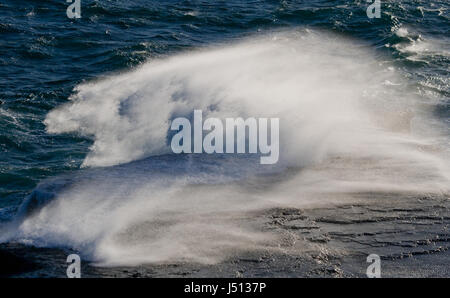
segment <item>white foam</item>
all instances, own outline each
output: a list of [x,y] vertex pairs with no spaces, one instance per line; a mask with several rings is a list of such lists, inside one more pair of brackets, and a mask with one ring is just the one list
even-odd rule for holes
[[450,57],[450,52],[448,49],[448,45],[449,41],[447,37],[439,40],[429,36],[425,36],[405,27],[400,27],[396,29],[395,34],[400,37],[408,39],[407,40],[396,45],[395,44],[395,48],[401,52],[410,55],[406,58],[413,61],[420,61],[427,62],[428,58],[436,56]]

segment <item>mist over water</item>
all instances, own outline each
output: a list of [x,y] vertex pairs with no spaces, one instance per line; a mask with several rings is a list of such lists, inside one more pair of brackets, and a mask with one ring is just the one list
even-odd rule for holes
[[[50,134],[74,133],[93,138],[94,142],[82,165],[84,169],[77,173],[43,182],[24,202],[17,218],[0,237],[1,241],[16,240],[41,246],[61,246],[79,250],[84,257],[104,265],[135,264],[183,261],[214,263],[243,250],[262,249],[278,249],[279,236],[258,228],[253,215],[268,208],[285,207],[312,207],[360,199],[360,193],[449,193],[450,177],[446,128],[435,116],[431,107],[424,103],[420,95],[409,89],[404,73],[376,56],[365,44],[339,35],[315,30],[298,29],[271,33],[238,41],[151,60],[133,70],[77,85],[69,102],[50,111],[44,122]],[[263,117],[280,119],[280,160],[276,166],[261,166],[257,155],[173,155],[170,150],[170,121],[177,117],[191,117],[194,109],[202,109],[204,117],[233,118]]]

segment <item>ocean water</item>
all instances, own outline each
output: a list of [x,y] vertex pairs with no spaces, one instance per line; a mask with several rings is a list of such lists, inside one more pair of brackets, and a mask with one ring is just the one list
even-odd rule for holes
[[[449,140],[450,118],[450,18],[448,1],[382,1],[381,19],[369,19],[366,14],[367,1],[148,1],[81,1],[81,19],[67,19],[65,1],[1,0],[0,9],[0,241],[76,249],[87,259],[105,265],[176,261],[214,263],[239,250],[277,247],[277,235],[257,229],[248,219],[253,212],[275,207],[313,207],[350,201],[364,193],[431,193],[448,194],[450,182]],[[170,121],[179,116],[190,117],[194,109],[202,109],[205,117],[278,117],[280,121],[280,162],[272,166],[259,165],[259,157],[251,155],[174,155],[170,149]]]

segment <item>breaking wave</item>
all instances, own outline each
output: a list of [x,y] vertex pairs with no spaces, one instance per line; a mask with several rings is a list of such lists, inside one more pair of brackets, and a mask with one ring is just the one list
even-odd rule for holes
[[[43,182],[24,203],[18,217],[0,237],[1,241],[22,241],[42,246],[63,246],[78,250],[87,258],[104,265],[133,264],[180,261],[215,263],[240,250],[257,249],[278,249],[279,236],[257,227],[254,214],[267,208],[284,207],[307,207],[353,200],[356,194],[379,192],[448,192],[450,176],[447,153],[442,145],[448,143],[445,132],[433,117],[431,108],[415,93],[410,90],[401,72],[383,62],[369,49],[355,41],[321,32],[302,30],[293,32],[278,32],[237,42],[150,61],[130,72],[79,85],[75,90],[70,102],[51,111],[44,120],[49,133],[76,133],[93,137],[94,143],[83,163],[84,168],[77,174]],[[170,151],[170,121],[178,116],[191,117],[194,109],[202,109],[205,117],[278,117],[280,121],[280,163],[275,166],[263,166],[252,155],[173,155]]]

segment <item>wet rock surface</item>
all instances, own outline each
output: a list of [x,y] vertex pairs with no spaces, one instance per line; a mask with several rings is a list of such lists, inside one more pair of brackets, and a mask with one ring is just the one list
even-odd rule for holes
[[[251,216],[256,225],[279,236],[277,243],[264,250],[236,253],[220,263],[212,265],[185,263],[150,265],[131,267],[99,267],[82,261],[82,277],[275,277],[365,277],[367,266],[366,258],[370,254],[378,254],[381,259],[381,277],[450,277],[449,231],[450,217],[450,198],[446,195],[409,195],[387,194],[381,195],[366,194],[356,203],[334,206],[306,209],[280,208],[267,210]],[[0,245],[0,264],[6,264],[0,273],[3,276],[18,277],[65,277],[67,265],[66,260],[68,254],[77,252],[68,250],[34,247],[11,243]]]

